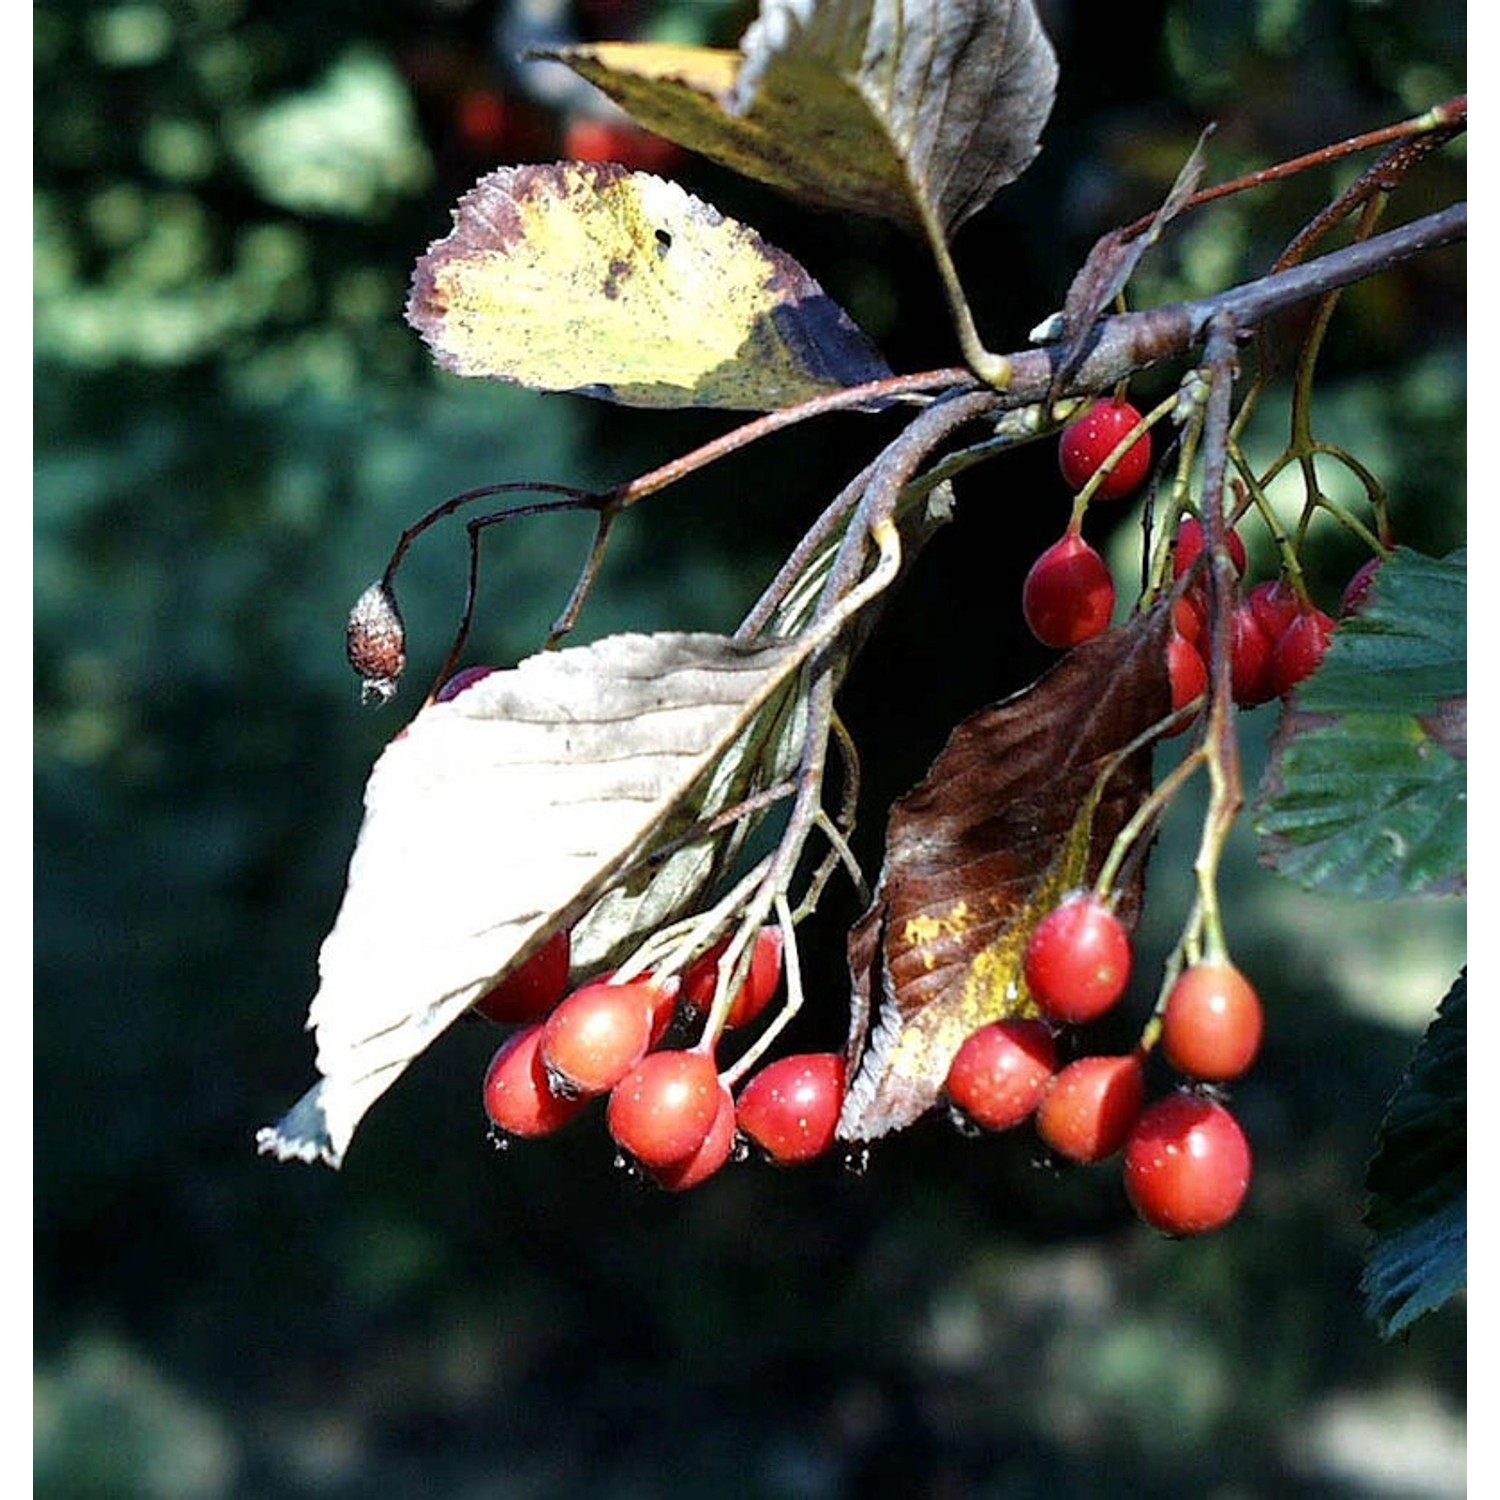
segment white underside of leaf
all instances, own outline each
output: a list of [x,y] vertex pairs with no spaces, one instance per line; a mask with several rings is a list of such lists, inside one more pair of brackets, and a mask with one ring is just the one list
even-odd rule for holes
[[[572,951],[575,963],[585,971],[618,966],[642,940],[684,915],[733,858],[735,852],[761,820],[763,814],[753,814],[700,840],[689,842],[633,881],[626,881],[608,891],[573,928]],[[784,692],[765,705],[714,765],[691,802],[690,821],[701,825],[794,774],[801,758],[806,719],[805,702]]]
[[383,752],[366,785],[365,819],[351,863],[344,903],[320,953],[320,986],[309,1011],[323,1081],[277,1125],[259,1133],[260,1148],[277,1156],[339,1163],[360,1118],[418,1054],[498,978],[527,956],[552,931],[586,912],[624,868],[650,848],[663,826],[808,654],[809,641],[750,649],[708,634],[625,635],[528,659],[513,670],[493,673],[448,702],[431,705]]

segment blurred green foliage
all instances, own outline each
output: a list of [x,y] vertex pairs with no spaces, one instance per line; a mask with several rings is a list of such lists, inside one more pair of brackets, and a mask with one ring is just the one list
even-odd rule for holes
[[[550,159],[579,96],[531,97],[511,56],[529,27],[732,42],[749,15],[745,5],[406,0],[399,4],[64,0],[35,9],[35,1477],[38,1496],[733,1495],[779,1496],[1455,1495],[1463,1492],[1463,1307],[1431,1315],[1384,1348],[1359,1315],[1363,1159],[1412,1044],[1462,959],[1462,910],[1322,904],[1261,874],[1240,845],[1228,905],[1231,937],[1270,1008],[1268,1056],[1237,1097],[1259,1157],[1257,1189],[1236,1227],[1203,1243],[1168,1244],[1135,1226],[1111,1173],[1039,1171],[1022,1140],[966,1141],[933,1120],[876,1154],[862,1177],[831,1164],[786,1174],[745,1166],[684,1200],[636,1192],[590,1124],[535,1150],[489,1151],[477,1090],[493,1036],[460,1026],[375,1111],[340,1176],[257,1160],[252,1133],[306,1085],[312,1049],[299,1028],[357,824],[364,773],[441,660],[463,596],[462,535],[427,537],[402,572],[413,683],[384,715],[361,709],[341,656],[343,614],[413,518],[448,494],[504,478],[611,483],[721,430],[722,418],[633,413],[439,377],[399,317],[410,267],[465,186],[502,159]],[[955,251],[990,344],[1010,348],[1053,306],[1094,237],[1157,202],[1207,117],[1218,119],[1211,169],[1221,177],[1402,117],[1464,87],[1464,12],[1449,0],[1177,0],[1109,7],[1045,6],[1063,64],[1059,103],[1037,166],[961,236]],[[1038,447],[960,481],[958,522],[933,543],[850,684],[846,712],[868,760],[863,851],[878,849],[882,805],[919,776],[958,715],[1024,685],[1044,660],[1019,623],[1019,580],[1067,512],[1050,454]],[[1334,325],[1318,417],[1390,485],[1401,540],[1436,553],[1463,542],[1464,259],[1449,250],[1349,294]],[[821,503],[875,448],[877,422],[843,417],[810,438],[786,436],[651,503],[624,528],[580,632],[731,624]],[[952,362],[941,298],[922,252],[879,225],[812,215],[688,161],[683,181],[797,256],[906,369]],[[1337,171],[1222,205],[1183,227],[1143,269],[1138,298],[1205,290],[1257,271],[1345,177]],[[490,532],[474,659],[510,661],[532,650],[569,589],[587,528],[554,518]],[[809,1046],[843,1036],[842,908],[832,900],[806,958],[829,1002],[798,1023]],[[1463,195],[1462,143],[1419,172],[1395,206],[1405,216]],[[1191,844],[1168,829],[1152,896],[1171,925]],[[1318,586],[1333,591],[1355,561],[1330,537]]]

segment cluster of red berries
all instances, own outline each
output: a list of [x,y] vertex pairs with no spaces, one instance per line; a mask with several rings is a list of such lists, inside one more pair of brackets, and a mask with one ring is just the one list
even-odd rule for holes
[[[669,1191],[687,1190],[713,1175],[733,1156],[755,1150],[777,1165],[807,1161],[831,1148],[845,1090],[845,1064],[838,1053],[784,1055],[752,1074],[735,1097],[723,1081],[711,1050],[662,1045],[678,1014],[699,1014],[711,1006],[728,940],[709,949],[678,977],[660,983],[647,973],[622,981],[608,974],[569,990],[570,936],[563,929],[473,1006],[480,1016],[516,1028],[493,1056],[483,1084],[484,1107],[497,1140],[552,1135],[604,1096],[607,1130],[630,1164]],[[763,1013],[780,984],[782,943],[779,927],[758,932],[747,975],[728,1005],[726,1028],[745,1026]]]
[[[1146,1102],[1146,1044],[1124,1055],[1083,1055],[1061,1064],[1058,1030],[1094,1021],[1119,1002],[1129,977],[1132,951],[1124,928],[1105,902],[1075,893],[1037,924],[1024,954],[1025,979],[1039,1015],[994,1022],[971,1034],[952,1062],[945,1089],[950,1103],[976,1125],[1000,1132],[1033,1120],[1040,1139],[1060,1158],[1092,1165],[1123,1151],[1126,1192],[1142,1219],[1168,1234],[1193,1235],[1219,1228],[1236,1214],[1248,1188],[1252,1159],[1243,1131],[1212,1088],[1243,1075],[1259,1051],[1263,1021],[1258,995],[1242,974],[1228,962],[1201,962],[1182,971],[1167,995],[1153,1042],[1185,1085],[1153,1103]],[[564,929],[475,1004],[477,1014],[513,1029],[490,1061],[483,1084],[483,1105],[497,1140],[542,1138],[563,1128],[603,1096],[607,1130],[629,1164],[668,1191],[688,1190],[752,1150],[780,1166],[807,1161],[831,1149],[846,1087],[844,1059],[834,1052],[779,1057],[754,1073],[734,1095],[722,1079],[711,1050],[662,1045],[676,1016],[698,1014],[711,1005],[727,943],[718,943],[673,980],[603,976],[569,990],[570,939]],[[766,927],[757,936],[747,977],[729,1002],[726,1027],[743,1026],[761,1015],[780,985],[781,932]]]
[[[1185,1237],[1219,1228],[1237,1213],[1248,1189],[1252,1157],[1241,1126],[1213,1090],[1246,1072],[1259,1051],[1264,1021],[1258,994],[1237,968],[1225,961],[1202,961],[1182,970],[1166,995],[1153,1040],[1124,1055],[1083,1055],[1062,1065],[1057,1028],[1084,1025],[1113,1009],[1125,991],[1131,968],[1131,941],[1109,904],[1092,895],[1074,892],[1037,924],[1024,951],[1026,985],[1040,1015],[993,1022],[972,1034],[956,1054],[947,1077],[946,1097],[961,1114],[983,1128],[1002,1132],[1031,1120],[1040,1139],[1057,1156],[1076,1163],[1097,1164],[1123,1151],[1126,1194],[1142,1219],[1166,1233]],[[1184,1085],[1152,1103],[1147,1103],[1147,1046],[1156,1046]]]
[[[1231,665],[1233,701],[1249,708],[1285,695],[1318,667],[1337,623],[1282,578],[1257,584],[1235,602],[1231,620]],[[1081,534],[1081,517],[1075,515],[1061,539],[1041,553],[1023,584],[1023,614],[1035,637],[1045,645],[1069,649],[1107,630],[1115,607],[1115,586],[1106,562]],[[1143,419],[1131,403],[1113,398],[1096,404],[1062,431],[1058,455],[1064,478],[1073,489],[1082,490],[1113,457],[1113,464],[1095,486],[1095,499],[1121,499],[1136,490],[1151,468],[1151,438],[1148,430],[1114,457]],[[1208,687],[1206,598],[1201,583],[1190,583],[1174,604],[1175,629],[1167,651],[1175,711],[1201,697]],[[1207,542],[1201,522],[1191,515],[1181,522],[1173,548],[1174,577],[1179,580],[1198,566]],[[1340,608],[1345,616],[1361,606],[1380,559],[1372,557],[1351,580]],[[1244,575],[1247,551],[1238,533],[1230,529],[1227,544],[1238,575]]]
[[[1230,621],[1231,694],[1240,707],[1253,707],[1288,694],[1320,665],[1337,622],[1303,596],[1283,577],[1258,583],[1234,599]],[[1191,583],[1174,604],[1174,632],[1169,648],[1174,708],[1195,699],[1206,685],[1207,601],[1201,584]],[[1179,580],[1195,567],[1205,548],[1204,528],[1195,517],[1187,517],[1179,526],[1174,552],[1174,574]],[[1371,559],[1349,584],[1342,609],[1345,615],[1359,608],[1379,560]],[[1247,563],[1246,549],[1236,530],[1229,530],[1226,544],[1237,575],[1242,577]]]

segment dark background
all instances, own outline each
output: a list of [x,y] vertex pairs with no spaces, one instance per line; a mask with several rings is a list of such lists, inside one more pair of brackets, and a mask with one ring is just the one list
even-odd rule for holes
[[[408,522],[447,494],[503,478],[611,484],[729,425],[711,414],[639,413],[438,376],[400,315],[411,266],[472,180],[501,161],[554,158],[588,91],[538,98],[509,61],[537,8],[496,2],[64,4],[35,8],[35,1486],[46,1497],[665,1496],[1446,1496],[1464,1493],[1465,1309],[1453,1305],[1386,1346],[1360,1316],[1362,1174],[1385,1099],[1464,953],[1462,907],[1316,900],[1257,871],[1248,835],[1235,843],[1225,897],[1232,945],[1269,1007],[1266,1056],[1235,1096],[1258,1155],[1253,1195],[1233,1227],[1196,1243],[1168,1243],[1131,1218],[1115,1169],[1052,1171],[1025,1136],[966,1140],[935,1117],[875,1151],[867,1169],[732,1167],[689,1196],[647,1193],[618,1170],[599,1121],[497,1156],[484,1136],[478,1086],[496,1034],[459,1025],[372,1111],[341,1174],[257,1159],[252,1137],[311,1081],[311,1042],[301,1031],[319,943],[336,910],[368,768],[440,662],[462,598],[462,535],[429,536],[402,572],[415,680],[384,713],[361,708],[342,658],[343,616]],[[1464,10],[1456,4],[1182,3],[1045,6],[1062,65],[1058,102],[1036,166],[959,236],[955,253],[991,347],[1012,348],[1053,307],[1095,236],[1156,204],[1206,121],[1218,121],[1209,173],[1218,179],[1414,113],[1465,88]],[[1047,661],[1020,623],[1019,582],[1067,516],[1051,444],[1038,444],[961,480],[958,521],[934,541],[850,680],[844,707],[867,758],[862,853],[875,856],[883,807],[922,772],[959,716],[1023,686]],[[1447,250],[1346,296],[1324,359],[1317,420],[1382,475],[1403,541],[1437,553],[1464,539],[1464,256]],[[809,519],[879,443],[870,419],[846,416],[773,440],[632,514],[579,631],[732,626]],[[672,174],[800,258],[905,371],[956,359],[926,253],[878,223],[812,214],[684,156]],[[1141,272],[1138,302],[1208,292],[1258,272],[1347,175],[1340,167],[1191,216]],[[512,661],[534,649],[570,585],[586,532],[554,518],[492,536],[472,660]],[[581,3],[553,8],[575,36],[656,29],[731,44],[749,17],[740,4]],[[834,1046],[845,1032],[841,934],[854,905],[836,896],[806,934],[813,1000],[793,1042]],[[1182,920],[1193,840],[1189,808],[1156,853],[1141,975]],[[1462,145],[1421,171],[1392,208],[1407,218],[1463,195]],[[1359,554],[1315,532],[1318,586],[1329,609]],[[1284,387],[1253,438],[1274,454],[1285,420]],[[1245,719],[1252,776],[1275,710]],[[1137,382],[1143,406],[1177,377],[1166,370]]]

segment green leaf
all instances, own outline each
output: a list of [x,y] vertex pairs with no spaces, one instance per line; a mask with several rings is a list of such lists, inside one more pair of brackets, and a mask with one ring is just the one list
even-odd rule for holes
[[257,192],[267,201],[300,216],[324,214],[371,220],[386,212],[392,198],[413,195],[426,187],[433,173],[414,114],[409,83],[388,57],[363,46],[351,46],[308,91],[283,97],[242,115],[228,131],[228,143]]
[[1466,1286],[1466,992],[1466,970],[1444,999],[1413,1060],[1391,1100],[1366,1178],[1371,1197],[1365,1222],[1376,1236],[1362,1280],[1367,1314],[1389,1338],[1424,1313],[1442,1305]]
[[633,406],[771,410],[891,374],[875,347],[795,260],[671,182],[610,164],[574,162],[504,168],[484,178],[458,202],[451,234],[432,245],[417,265],[406,315],[444,367],[460,375],[491,377],[549,391],[573,391]]
[[1336,888],[1348,894],[1378,898],[1415,894],[1462,894],[1466,885],[1466,564],[1462,551],[1439,561],[1400,548],[1379,570],[1365,610],[1339,624],[1321,668],[1299,689],[1282,717],[1255,812],[1264,863],[1309,888]]
[[1466,551],[1460,550],[1440,560],[1400,547],[1377,571],[1366,603],[1359,612],[1341,622],[1322,666],[1297,693],[1297,706],[1308,713],[1377,712],[1418,716],[1434,714],[1450,701],[1466,695]]
[[822,208],[860,212],[893,220],[918,233],[950,234],[1030,164],[1052,105],[1058,73],[1054,53],[1030,0],[763,0],[758,19],[745,34],[739,51],[613,43],[540,54],[564,62],[602,89],[644,125],[739,172]]

